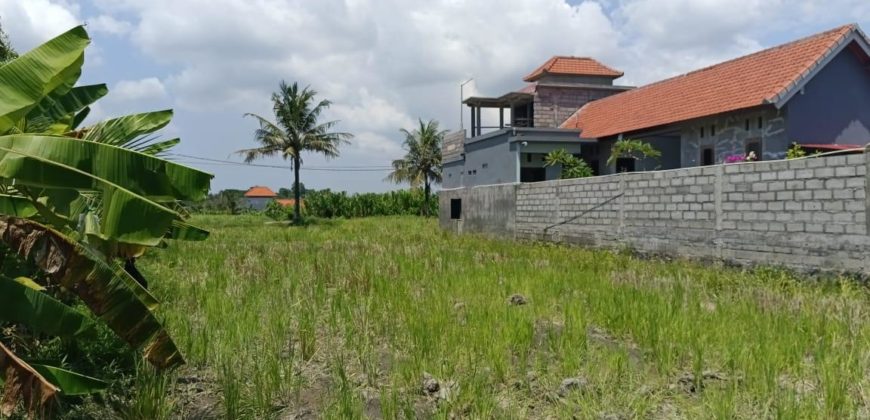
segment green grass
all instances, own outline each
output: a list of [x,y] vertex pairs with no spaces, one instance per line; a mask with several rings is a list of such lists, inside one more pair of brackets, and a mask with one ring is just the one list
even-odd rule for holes
[[[144,258],[141,266],[163,304],[160,312],[186,356],[189,364],[175,375],[188,385],[146,378],[139,396],[140,411],[188,417],[207,408],[211,416],[237,418],[280,418],[307,412],[329,418],[376,417],[561,418],[631,417],[654,418],[843,418],[866,416],[870,387],[868,339],[868,292],[850,281],[807,282],[775,269],[744,271],[709,264],[641,260],[623,253],[453,235],[439,231],[435,221],[411,217],[369,218],[287,228],[253,216],[203,216],[193,221],[212,229],[212,238],[201,243],[180,243]],[[446,400],[425,395],[421,387],[425,372],[440,381]],[[585,385],[559,396],[560,382],[569,377],[583,378]],[[515,306],[507,302],[512,294],[522,294],[529,303]],[[179,389],[195,382],[200,390]],[[166,387],[170,397],[154,396]]]

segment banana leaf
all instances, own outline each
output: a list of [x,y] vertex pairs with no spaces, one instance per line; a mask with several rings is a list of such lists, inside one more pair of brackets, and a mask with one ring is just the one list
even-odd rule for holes
[[68,31],[0,67],[0,91],[4,97],[0,104],[0,133],[6,133],[13,127],[45,97],[59,88],[58,94],[64,93],[64,89],[70,89],[81,74],[81,67],[84,61],[84,49],[91,42],[83,27],[79,26]]
[[173,114],[173,110],[162,110],[124,116],[104,121],[83,129],[84,135],[82,139],[122,147],[143,136],[154,132],[168,125],[172,118]]
[[47,380],[32,367],[18,357],[4,345],[0,342],[0,376],[3,382],[3,394],[0,400],[0,415],[7,417],[12,416],[20,399],[23,403],[28,412],[33,416],[37,414],[44,415],[50,403],[54,402],[60,389]]
[[70,128],[74,130],[78,128],[83,121],[87,118],[91,111],[91,107],[85,107],[73,117],[72,122]]
[[151,311],[157,301],[119,266],[101,260],[80,244],[72,241],[59,232],[30,220],[0,215],[0,240],[13,250],[24,260],[33,262],[54,282],[73,292],[117,335],[132,347],[143,351],[143,355],[151,364],[160,369],[172,367],[185,363],[182,356],[164,328]]
[[46,129],[56,122],[68,119],[63,125],[63,129],[55,130],[61,134],[69,130],[74,120],[73,115],[84,109],[108,93],[108,89],[105,84],[90,85],[74,87],[64,94],[53,92],[44,98],[26,115],[27,125],[25,131],[33,133],[37,132],[44,133]]
[[212,175],[158,158],[117,147],[63,137],[31,135],[0,136],[0,177],[15,180],[16,184],[29,187],[99,192],[101,201],[99,237],[105,240],[115,240],[126,243],[153,246],[169,231],[172,221],[183,218],[177,212],[148,198],[147,196],[170,196],[179,199],[200,199],[205,196]]
[[93,333],[94,324],[90,318],[44,293],[12,279],[0,277],[0,320],[9,321],[23,324],[38,332],[56,336],[71,337],[87,336]]
[[31,366],[42,376],[47,380],[58,387],[63,396],[75,396],[91,394],[101,391],[107,388],[109,384],[104,381],[64,369],[58,367],[42,364],[31,363]]
[[210,234],[208,231],[180,220],[176,220],[172,222],[172,227],[168,236],[169,239],[192,241],[202,241],[208,238]]
[[31,201],[25,197],[5,194],[0,194],[0,214],[4,214],[9,215],[27,218],[37,214],[37,209]]
[[152,155],[158,155],[163,152],[170,149],[181,142],[179,138],[175,138],[169,140],[153,143],[146,145],[145,147],[134,149],[142,153]]
[[31,278],[22,276],[20,276],[13,279],[16,282],[24,286],[37,291],[41,292],[46,290],[46,288],[32,280]]

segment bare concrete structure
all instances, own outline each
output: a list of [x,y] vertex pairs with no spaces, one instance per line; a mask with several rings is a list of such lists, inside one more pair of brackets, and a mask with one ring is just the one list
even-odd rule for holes
[[639,251],[697,258],[713,258],[743,263],[780,265],[803,270],[842,271],[870,274],[870,238],[867,219],[870,212],[868,172],[870,153],[677,169],[666,171],[625,173],[600,177],[444,190],[440,194],[442,228],[458,232],[479,232],[515,238],[555,241],[601,247],[628,247]]

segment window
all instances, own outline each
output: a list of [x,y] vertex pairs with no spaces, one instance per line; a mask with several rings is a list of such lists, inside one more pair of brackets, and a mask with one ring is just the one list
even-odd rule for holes
[[483,163],[482,165],[482,169],[484,169],[488,168],[488,164],[487,163]]
[[527,153],[526,156],[526,161],[530,163],[530,161],[531,163],[533,158],[531,153]]
[[636,160],[633,158],[618,158],[616,162],[616,173],[627,172],[635,172],[635,164]]
[[710,128],[710,134],[711,136],[715,136],[716,134],[716,127],[714,123]]
[[462,209],[461,199],[450,199],[450,218],[456,220],[461,219],[461,207]]
[[538,182],[546,180],[546,168],[541,167],[535,168],[524,167],[520,169],[520,182]]
[[707,166],[715,164],[715,156],[713,147],[704,147],[701,151],[701,166]]
[[750,121],[751,120],[747,119],[745,121],[745,131],[749,131],[750,129]]
[[703,138],[705,134],[704,127],[701,127],[700,130],[700,138]]
[[763,117],[759,116],[757,122],[757,128],[759,129],[763,129]]

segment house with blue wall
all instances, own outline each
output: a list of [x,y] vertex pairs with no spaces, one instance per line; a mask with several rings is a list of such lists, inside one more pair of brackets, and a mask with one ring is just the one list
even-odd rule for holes
[[[782,159],[793,142],[812,152],[858,148],[870,143],[870,42],[858,26],[851,24],[637,88],[616,85],[612,82],[623,74],[590,58],[555,57],[526,77],[527,87],[496,98],[468,98],[463,102],[471,109],[472,127],[469,137],[464,130],[448,135],[443,145],[444,189],[504,183],[529,182],[558,179],[561,169],[542,165],[544,154],[561,147],[585,160],[597,174],[700,166],[722,163],[728,156],[753,154],[763,160]],[[662,152],[658,159],[620,161],[607,165],[613,143],[620,139],[641,139]],[[499,124],[493,127],[481,126],[481,112],[485,108],[498,108]]]

